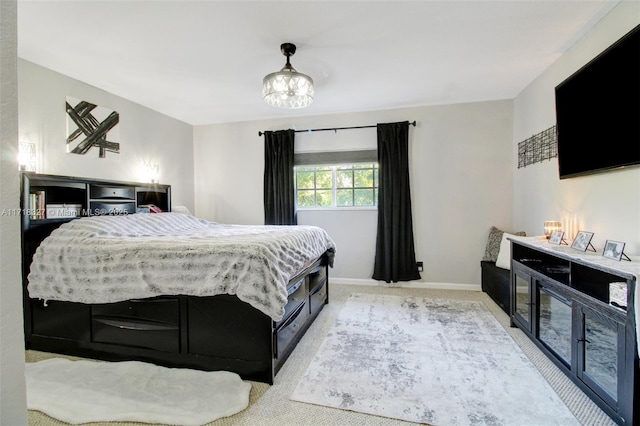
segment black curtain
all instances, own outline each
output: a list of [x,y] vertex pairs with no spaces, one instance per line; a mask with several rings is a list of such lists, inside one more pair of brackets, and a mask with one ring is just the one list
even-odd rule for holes
[[420,279],[415,257],[410,192],[408,146],[409,122],[377,124],[377,140],[379,171],[378,222],[375,261],[373,279],[389,282],[407,281]]
[[294,162],[294,129],[278,131],[264,131],[265,155],[264,182],[264,203],[265,225],[297,225],[295,209]]

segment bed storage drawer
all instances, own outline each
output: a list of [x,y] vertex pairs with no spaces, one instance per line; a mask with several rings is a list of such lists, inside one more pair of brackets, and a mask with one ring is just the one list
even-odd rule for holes
[[92,334],[92,341],[100,343],[106,343],[126,345],[169,352],[179,352],[180,346],[179,319],[179,301],[175,299],[157,299],[153,300],[134,300],[117,303],[92,306],[91,322]]
[[31,331],[34,335],[77,340],[80,341],[90,341],[90,329],[89,324],[90,312],[89,305],[78,303],[67,302],[49,301],[46,306],[42,300],[36,299],[30,299],[31,314]]
[[299,339],[299,333],[305,324],[309,316],[309,311],[307,303],[303,302],[280,326],[277,330],[277,343],[276,358],[283,356],[288,351],[289,347]]
[[327,299],[327,289],[326,280],[315,287],[309,294],[310,312],[312,316],[322,309]]
[[285,307],[285,313],[281,321],[276,322],[276,328],[281,326],[296,309],[301,303],[305,302],[307,295],[306,285],[306,281],[303,277],[287,288],[288,296],[288,301]]
[[309,288],[311,292],[315,289],[325,281],[327,277],[327,270],[326,266],[320,266],[312,271],[309,275]]
[[270,317],[254,308],[246,302],[242,302],[235,296],[223,294],[215,296],[203,297],[188,297],[187,316],[186,326],[188,337],[187,352],[192,355],[201,355],[221,358],[261,362],[272,359],[273,333],[273,321]]
[[90,204],[91,215],[126,215],[136,213],[136,209],[135,202],[101,202],[91,201]]
[[135,187],[125,186],[112,186],[94,185],[90,185],[90,199],[135,199]]

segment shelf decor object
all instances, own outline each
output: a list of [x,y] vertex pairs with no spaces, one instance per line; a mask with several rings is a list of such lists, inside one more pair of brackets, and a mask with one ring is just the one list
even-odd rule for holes
[[596,251],[591,242],[592,237],[593,239],[593,232],[579,231],[571,244],[571,248],[585,252],[589,247],[591,251]]
[[313,102],[314,94],[313,80],[307,75],[297,72],[292,66],[290,62],[290,58],[296,51],[296,46],[291,43],[283,43],[281,46],[281,53],[287,57],[285,66],[280,71],[269,74],[264,77],[262,93],[266,103],[275,107],[294,109],[307,107]]
[[532,164],[541,162],[545,160],[549,160],[558,156],[557,145],[557,136],[556,125],[555,125],[539,133],[534,135],[518,144],[518,168],[523,168]]
[[550,235],[549,239],[549,243],[552,244],[558,245],[567,244],[563,237],[565,232],[561,231],[555,231]]
[[624,252],[625,243],[617,241],[610,240],[606,240],[605,246],[603,252],[603,256],[607,258],[613,259],[619,261],[623,258],[628,261],[630,261],[630,259]]
[[559,231],[563,228],[561,222],[557,221],[545,221],[544,224],[544,232],[547,239],[549,239],[552,234],[557,231]]

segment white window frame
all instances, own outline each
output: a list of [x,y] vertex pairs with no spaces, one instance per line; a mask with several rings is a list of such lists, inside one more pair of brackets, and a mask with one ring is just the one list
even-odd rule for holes
[[[365,162],[358,162],[327,164],[308,164],[310,165],[301,164],[294,166],[294,178],[296,209],[305,211],[312,210],[377,210],[378,205],[377,192],[379,189],[379,182],[376,186],[376,173],[379,177],[379,167],[377,161],[367,161]],[[338,168],[347,166],[352,168],[359,164],[373,164],[374,178],[373,187],[367,187],[361,189],[371,189],[374,193],[372,205],[360,206],[351,205],[345,206],[341,206],[337,205],[338,196],[338,190],[343,189],[350,189],[354,194],[356,189],[360,189],[359,187],[341,188],[337,188],[337,178]],[[314,192],[314,206],[300,206],[297,204],[299,191],[297,181],[298,167],[330,168],[332,173],[332,206],[318,206],[316,192],[317,190],[314,175],[314,188],[311,188]],[[300,190],[312,190],[309,188],[304,188]],[[325,190],[323,187],[319,190]]]

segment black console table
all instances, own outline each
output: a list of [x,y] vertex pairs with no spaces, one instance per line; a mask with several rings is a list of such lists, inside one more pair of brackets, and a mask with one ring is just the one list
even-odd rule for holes
[[[640,414],[633,408],[640,405],[638,394],[639,363],[635,308],[638,262],[614,262],[594,253],[583,253],[564,246],[551,245],[544,240],[528,238],[511,238],[511,325],[519,327],[553,362],[619,425],[634,425],[640,423]],[[610,305],[610,283],[627,288],[626,307]]]

